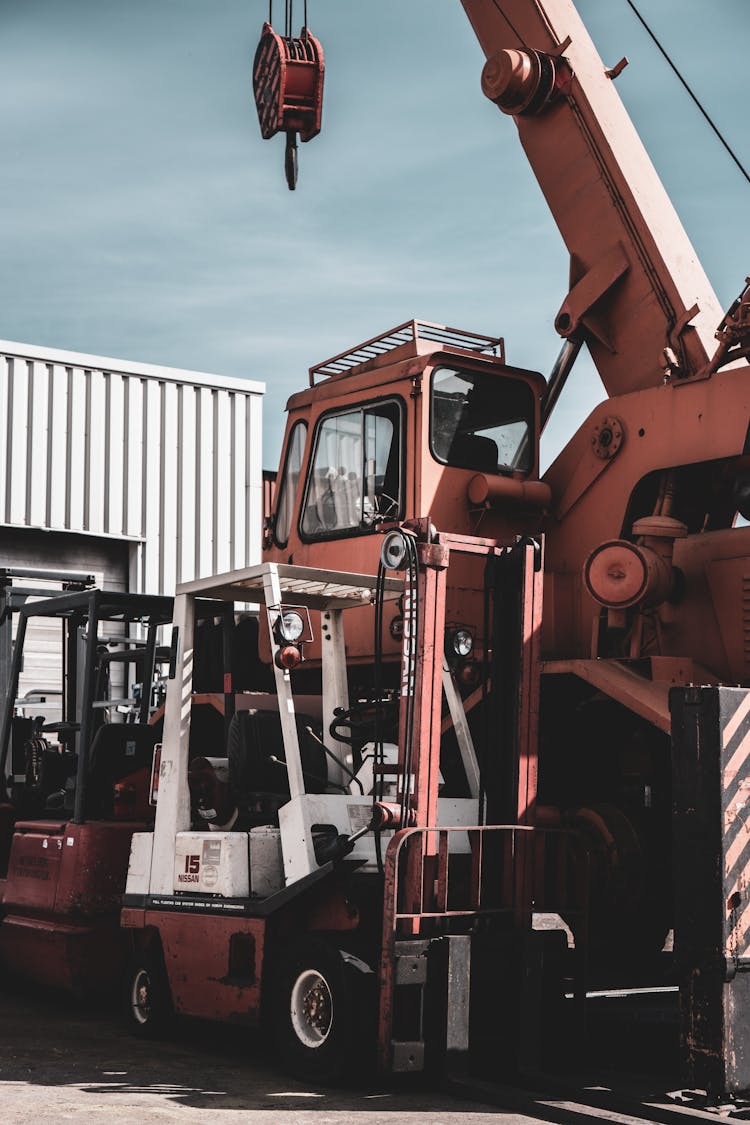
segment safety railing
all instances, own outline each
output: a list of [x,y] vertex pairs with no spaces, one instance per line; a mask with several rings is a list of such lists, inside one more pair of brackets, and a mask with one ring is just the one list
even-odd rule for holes
[[318,378],[346,373],[404,344],[417,343],[421,340],[431,341],[438,347],[452,347],[474,352],[494,355],[503,363],[505,358],[503,337],[492,337],[419,320],[411,320],[309,368],[309,386],[314,386]]
[[385,859],[386,908],[394,934],[429,920],[515,911],[585,915],[588,904],[588,854],[575,836],[565,830],[515,826],[481,826],[473,827],[410,828],[397,832],[390,842]]

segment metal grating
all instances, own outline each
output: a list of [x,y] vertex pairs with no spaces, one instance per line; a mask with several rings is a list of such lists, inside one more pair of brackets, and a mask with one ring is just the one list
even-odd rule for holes
[[328,359],[309,369],[310,386],[315,386],[316,376],[326,377],[343,374],[400,346],[425,340],[444,346],[459,348],[473,352],[494,355],[504,362],[504,341],[502,337],[491,337],[418,320],[411,320],[363,343],[354,348]]
[[[286,602],[288,595],[297,604],[313,608],[342,608],[346,606],[370,604],[373,600],[377,583],[376,576],[323,570],[287,564],[264,564],[254,567],[188,583],[180,587],[178,592],[186,592],[206,598],[260,604],[264,602],[265,579],[271,569],[276,571],[282,596]],[[398,598],[404,590],[402,579],[389,578],[385,580],[384,596],[387,601]]]
[[[338,600],[344,599],[356,602],[370,602],[374,592],[368,587],[333,581],[288,578],[280,575],[279,580],[282,595],[293,595],[300,598],[311,597],[325,599],[334,598]],[[263,590],[263,576],[256,579],[237,582],[234,586],[238,593],[250,590]]]

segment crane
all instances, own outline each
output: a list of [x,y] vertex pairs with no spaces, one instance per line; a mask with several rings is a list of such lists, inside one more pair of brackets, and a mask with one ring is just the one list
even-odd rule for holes
[[[750,573],[748,289],[725,314],[614,87],[623,63],[605,68],[571,0],[461,0],[485,56],[481,90],[512,121],[570,254],[570,283],[554,322],[563,347],[549,382],[507,363],[504,341],[412,320],[310,368],[309,387],[291,397],[273,511],[268,513],[265,559],[332,568],[344,545],[354,570],[372,570],[383,530],[425,521],[440,531],[504,543],[536,535],[544,540],[544,607],[540,617],[539,787],[531,809],[514,810],[515,794],[495,812],[532,817],[550,808],[587,839],[600,871],[592,919],[593,945],[602,959],[644,967],[673,928],[683,963],[715,967],[685,982],[685,1053],[694,1074],[717,1087],[739,1088],[727,1044],[737,1033],[721,998],[745,985],[737,970],[746,949],[740,811],[724,817],[721,793],[735,789],[737,759],[715,752],[710,786],[694,761],[699,735],[720,745],[744,745],[744,686],[750,685],[746,577]],[[477,744],[487,743],[488,688],[507,671],[501,628],[487,616],[488,570],[464,557],[451,570],[447,587],[447,659]],[[549,469],[540,476],[537,440],[583,343],[589,350],[608,396],[578,428]],[[697,864],[688,811],[699,806],[716,830],[705,848],[726,875],[721,887],[702,864],[704,916],[697,927],[688,874]],[[358,610],[362,626],[349,643],[350,679],[363,696],[372,689],[372,617]],[[395,676],[404,615],[396,615],[378,653]],[[497,733],[481,751],[512,755]],[[727,969],[715,972],[716,949],[725,948]],[[309,676],[319,652],[310,646]],[[712,982],[701,994],[694,979]]]

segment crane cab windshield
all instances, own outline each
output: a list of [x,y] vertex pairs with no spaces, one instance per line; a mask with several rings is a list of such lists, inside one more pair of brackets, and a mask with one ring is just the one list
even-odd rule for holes
[[528,473],[533,467],[534,453],[533,432],[535,412],[534,394],[527,383],[508,378],[499,379],[496,373],[473,372],[442,366],[433,371],[431,382],[431,412],[430,441],[433,456],[443,464],[489,473]]
[[401,517],[402,407],[398,400],[392,399],[348,410],[332,412],[323,417],[317,429],[314,450],[304,498],[300,528],[303,538],[310,540],[373,530],[383,521]]

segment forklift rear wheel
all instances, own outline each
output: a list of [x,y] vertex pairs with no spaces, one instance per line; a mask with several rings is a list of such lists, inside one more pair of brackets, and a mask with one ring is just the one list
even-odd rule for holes
[[164,969],[157,958],[147,953],[141,953],[131,959],[125,979],[124,999],[126,1020],[132,1033],[143,1038],[148,1038],[158,1035],[164,1031],[171,1015],[171,1008],[168,986]]
[[272,1015],[276,1042],[286,1067],[299,1077],[330,1084],[352,1074],[355,1062],[364,1057],[362,1016],[371,1006],[365,993],[365,975],[344,959],[338,949],[324,941],[314,939],[288,947],[279,966]]

